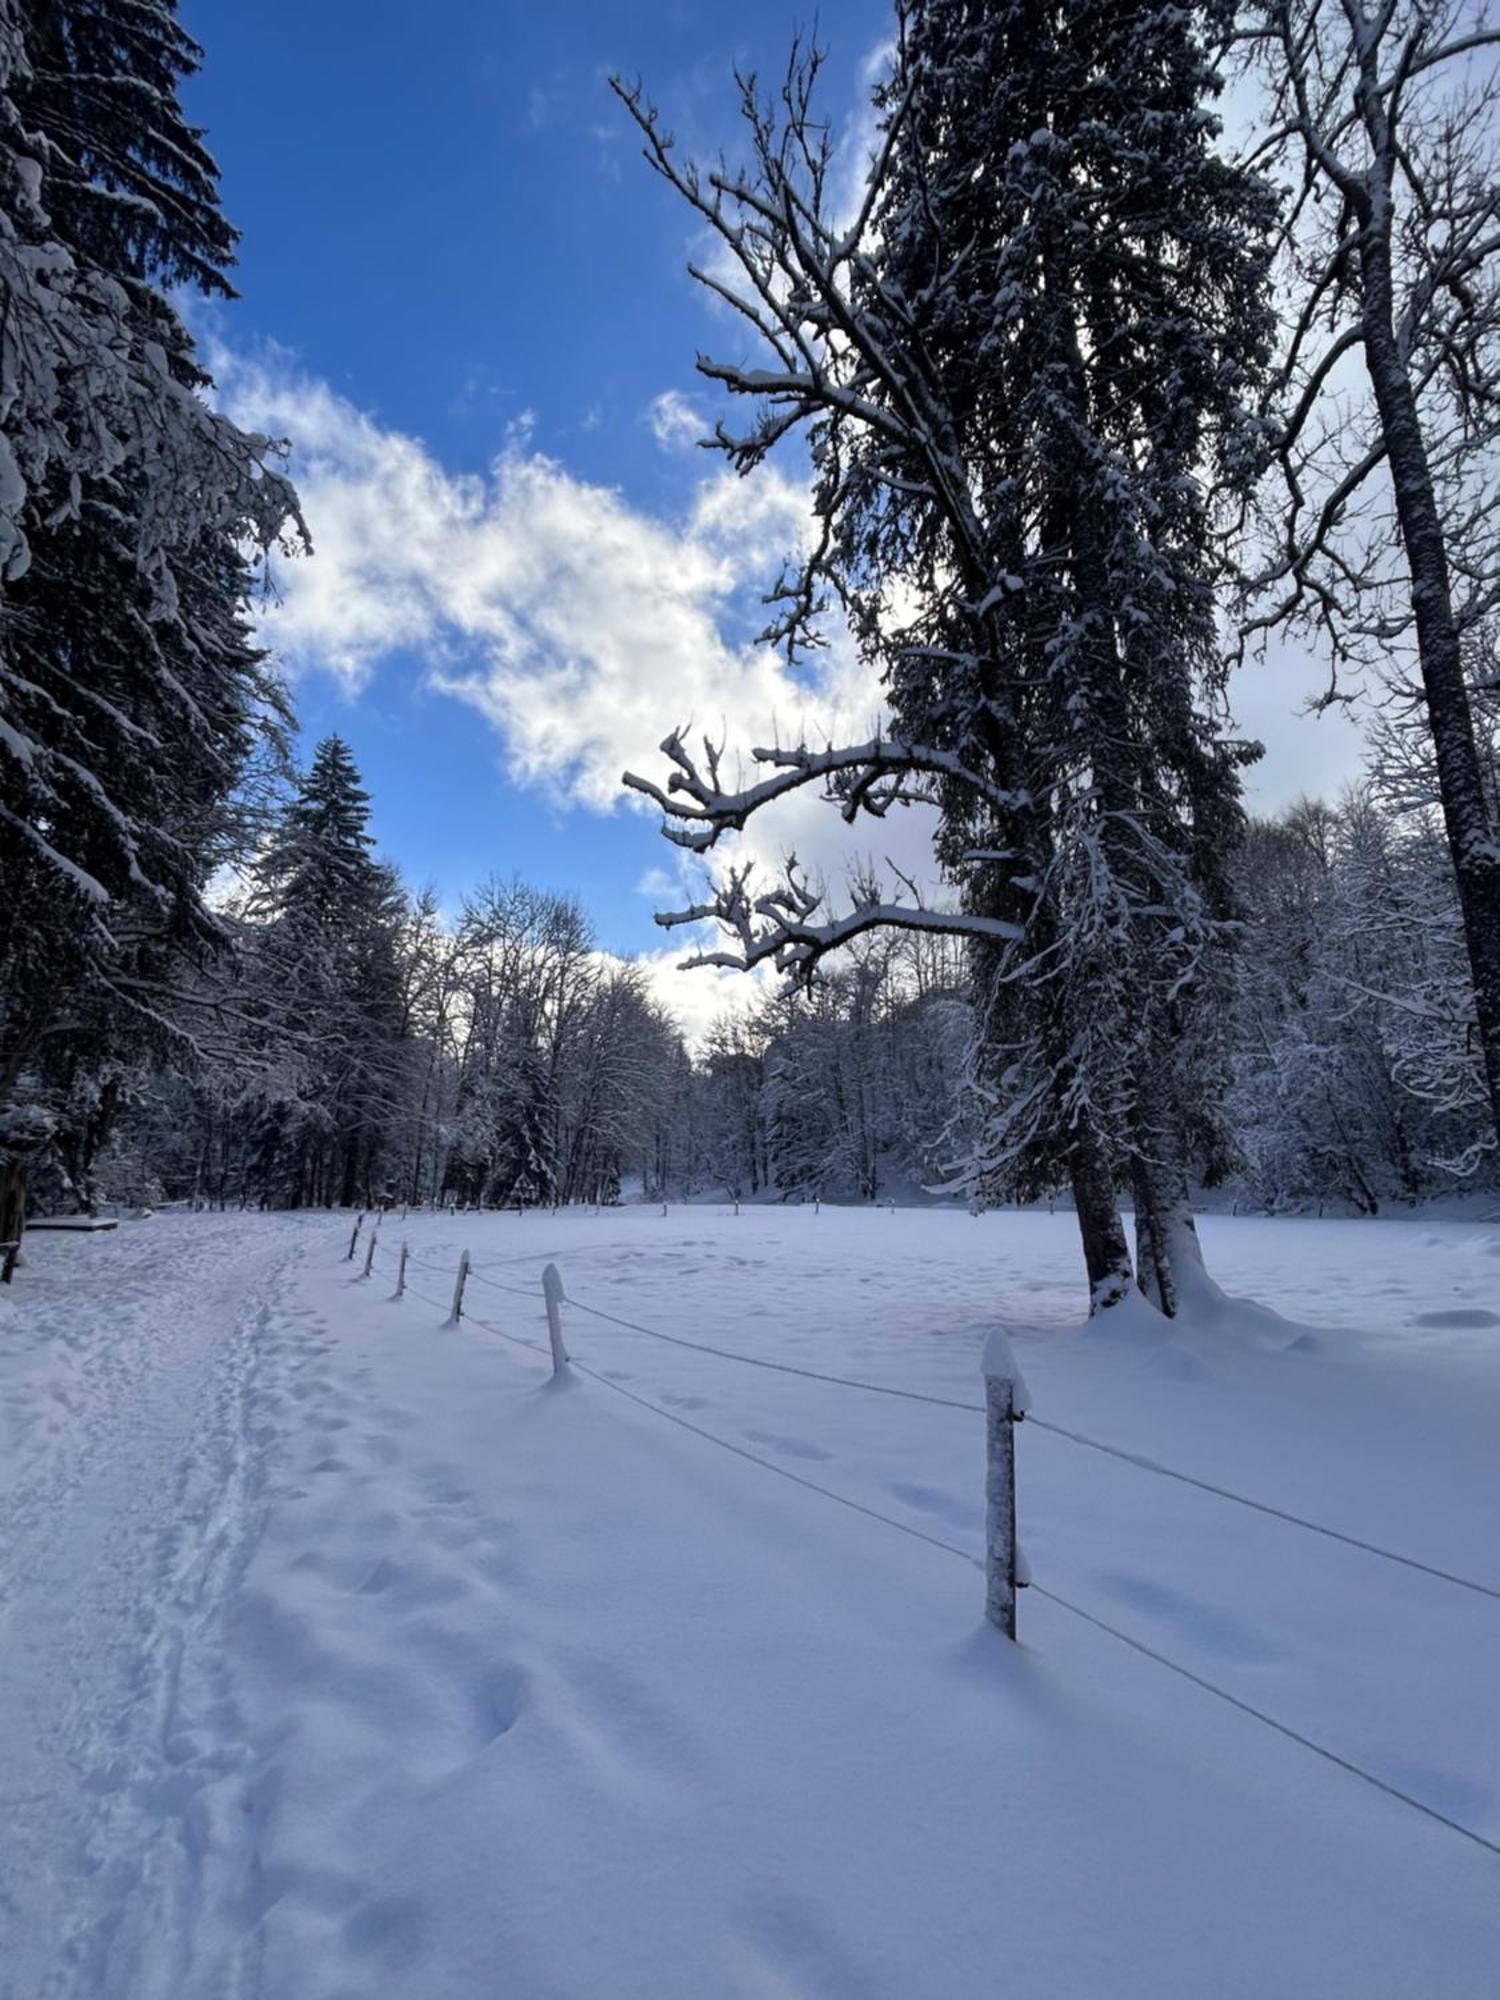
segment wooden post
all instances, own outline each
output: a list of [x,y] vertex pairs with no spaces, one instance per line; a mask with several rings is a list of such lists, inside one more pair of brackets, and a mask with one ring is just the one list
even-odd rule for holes
[[997,1329],[986,1343],[983,1364],[986,1386],[986,1618],[1014,1641],[1016,1637],[1016,1594],[1028,1579],[1017,1539],[1014,1436],[1014,1424],[1023,1417],[1027,1403],[1025,1386],[1005,1335]]
[[470,1253],[465,1249],[460,1257],[454,1290],[449,1324],[457,1324],[461,1321],[463,1296],[470,1265]]
[[399,1300],[403,1295],[405,1287],[405,1275],[409,1251],[407,1243],[403,1240],[400,1250],[396,1286],[394,1297]]
[[26,1159],[24,1155],[0,1158],[0,1282],[10,1284],[19,1255],[25,1223],[26,1191]]
[[371,1276],[373,1263],[378,1241],[378,1222],[370,1235],[362,1276],[367,1279]]
[[361,1211],[355,1222],[351,1236],[348,1250],[346,1254],[346,1261],[353,1261],[357,1243],[364,1217],[363,1211]]
[[1014,1416],[1012,1385],[1002,1378],[989,1376],[986,1385],[987,1454],[986,1459],[986,1617],[1014,1641],[1016,1635]]
[[556,1265],[548,1263],[542,1275],[542,1286],[548,1326],[554,1377],[562,1376],[567,1366],[568,1358],[563,1339],[561,1308],[566,1296],[562,1279]]

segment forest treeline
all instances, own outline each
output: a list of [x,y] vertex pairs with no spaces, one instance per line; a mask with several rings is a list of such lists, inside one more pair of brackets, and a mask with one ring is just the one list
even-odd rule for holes
[[[234,948],[224,994],[199,996],[212,1034],[180,1064],[83,1056],[54,1095],[58,1131],[36,1192],[55,1203],[183,1201],[280,1206],[445,1203],[499,1207],[685,1198],[869,1201],[963,1188],[962,1163],[973,1142],[971,983],[963,943],[915,934],[863,938],[808,991],[773,990],[754,1007],[724,1014],[692,1051],[637,966],[599,951],[577,899],[498,877],[446,918],[433,891],[413,896],[371,850],[368,801],[346,746],[330,738],[285,801],[244,886],[219,907]],[[1381,731],[1367,778],[1335,806],[1314,801],[1248,826],[1236,870],[1243,936],[1222,1042],[1231,1141],[1201,1165],[1221,1199],[1276,1212],[1369,1212],[1490,1181],[1487,1108],[1450,869],[1412,729]]]

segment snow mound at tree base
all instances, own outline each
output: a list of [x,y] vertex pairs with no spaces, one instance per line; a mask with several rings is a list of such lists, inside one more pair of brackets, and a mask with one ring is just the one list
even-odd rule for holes
[[1077,1330],[1087,1338],[1114,1343],[1192,1351],[1250,1349],[1261,1351],[1312,1354],[1322,1350],[1327,1334],[1289,1319],[1253,1301],[1228,1295],[1202,1272],[1191,1272],[1182,1283],[1182,1299],[1178,1312],[1169,1318],[1134,1286],[1119,1302],[1095,1314]]

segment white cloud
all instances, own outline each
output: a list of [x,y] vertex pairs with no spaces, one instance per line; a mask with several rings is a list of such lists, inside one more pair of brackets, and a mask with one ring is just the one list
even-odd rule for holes
[[327,670],[357,693],[379,658],[400,649],[423,655],[432,685],[470,703],[500,730],[516,777],[551,784],[567,800],[603,810],[617,804],[623,764],[656,765],[656,746],[669,727],[691,721],[741,742],[764,734],[779,714],[794,732],[831,726],[834,712],[822,689],[797,684],[769,649],[724,638],[739,591],[803,531],[806,503],[800,488],[772,471],[747,482],[719,473],[698,484],[686,519],[673,524],[632,510],[616,491],[580,480],[517,435],[484,478],[451,475],[416,438],[383,427],[323,383],[274,363],[247,365],[222,352],[214,358],[223,400],[239,421],[295,439],[292,466],[312,533],[315,554],[279,567],[279,601],[265,609],[262,629],[292,673]]
[[[751,745],[869,735],[879,717],[878,691],[848,645],[830,646],[809,675],[793,677],[777,654],[745,637],[777,560],[808,531],[806,489],[772,468],[744,480],[719,469],[696,481],[680,520],[655,519],[532,448],[524,422],[484,478],[449,473],[420,440],[386,427],[278,355],[251,365],[223,351],[212,358],[224,402],[242,423],[295,440],[293,465],[317,552],[280,567],[280,599],[263,613],[262,634],[294,673],[325,670],[357,693],[379,659],[400,649],[423,658],[428,686],[471,706],[499,735],[513,780],[544,789],[556,803],[605,813],[646,803],[620,789],[623,769],[663,776],[660,739],[680,724],[727,744],[726,775],[739,776]],[[1356,768],[1358,736],[1341,721],[1293,719],[1317,680],[1316,664],[1285,652],[1241,675],[1235,697],[1245,731],[1267,739],[1269,755],[1253,779],[1260,809],[1343,782]],[[856,858],[891,859],[905,872],[931,880],[927,816],[908,811],[852,832],[809,790],[757,820],[716,855],[776,867],[787,850],[839,889]],[[683,937],[648,958],[654,988],[699,1026],[749,990],[731,976],[672,971],[692,941]],[[650,894],[678,907],[702,898],[703,863],[667,849],[648,877]]]
[[[252,365],[222,350],[212,357],[222,399],[240,422],[296,441],[292,461],[316,553],[280,566],[279,600],[264,611],[261,631],[292,673],[328,671],[357,693],[380,658],[401,649],[421,656],[429,686],[472,706],[499,734],[513,779],[545,789],[556,802],[603,812],[645,803],[621,791],[623,769],[664,776],[659,742],[678,725],[727,744],[726,773],[743,772],[751,745],[870,733],[880,714],[878,692],[847,646],[830,646],[809,675],[793,676],[777,653],[741,635],[764,619],[760,598],[781,557],[808,532],[806,489],[772,467],[746,478],[714,469],[693,484],[682,519],[661,520],[632,509],[617,491],[582,481],[533,447],[523,426],[484,478],[451,475],[419,440],[387,428],[279,355]],[[870,847],[868,834],[853,839],[832,809],[805,793],[725,846],[774,866],[787,848],[839,885],[851,857]],[[898,840],[901,866],[924,872],[929,847],[912,814],[879,829],[878,852]],[[669,902],[693,901],[702,893],[702,863],[668,854],[662,868]]]
[[676,1019],[690,1048],[701,1049],[712,1026],[722,1017],[747,1014],[779,982],[766,967],[750,975],[713,968],[683,969],[684,949],[678,945],[637,955],[635,962],[642,972],[653,999]]
[[709,423],[691,399],[675,389],[668,389],[654,398],[646,413],[656,442],[665,450],[693,449],[710,431]]

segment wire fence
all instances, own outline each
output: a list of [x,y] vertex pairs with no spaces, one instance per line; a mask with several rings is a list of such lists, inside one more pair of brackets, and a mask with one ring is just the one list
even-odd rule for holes
[[[1500,1842],[1453,1818],[1061,1594],[1027,1578],[1035,1594],[1369,1786],[1500,1859]],[[1035,1415],[1028,1408],[1024,1420],[1040,1431],[1102,1454],[1141,1473],[1163,1478],[1480,1596],[1500,1601],[1500,1589],[1389,1549]],[[563,1364],[614,1394],[686,1432],[805,1491],[980,1569],[985,1561],[967,1549],[816,1481],[653,1401],[569,1354]],[[566,1304],[601,1324],[729,1362],[838,1388],[985,1416],[983,1404],[822,1371],[689,1339],[609,1312],[568,1295]],[[451,1309],[404,1280],[408,1266],[448,1279],[448,1271],[401,1246],[397,1297],[407,1294],[454,1322],[471,1325],[546,1359],[550,1348],[462,1309],[465,1284],[472,1281],[537,1306],[537,1290],[490,1276],[494,1269],[544,1262],[549,1253],[538,1252],[480,1267],[463,1257]],[[368,1248],[363,1276],[371,1275],[377,1258],[391,1255],[378,1243],[378,1227]],[[347,1255],[353,1260],[358,1224]],[[555,1368],[561,1347],[551,1348]]]
[[[1038,1430],[1107,1456],[1142,1473],[1173,1481],[1472,1593],[1500,1602],[1500,1588],[1402,1553],[1138,1453],[1028,1412],[1027,1420]],[[602,1323],[684,1349],[762,1370],[838,1387],[983,1416],[982,1403],[860,1379],[736,1351],[661,1330],[601,1309],[570,1294],[568,1305]],[[470,1264],[469,1278],[493,1289],[531,1300],[533,1291],[489,1277],[488,1268]],[[538,1253],[530,1261],[544,1261],[548,1253]],[[509,1259],[507,1265],[527,1260]]]

